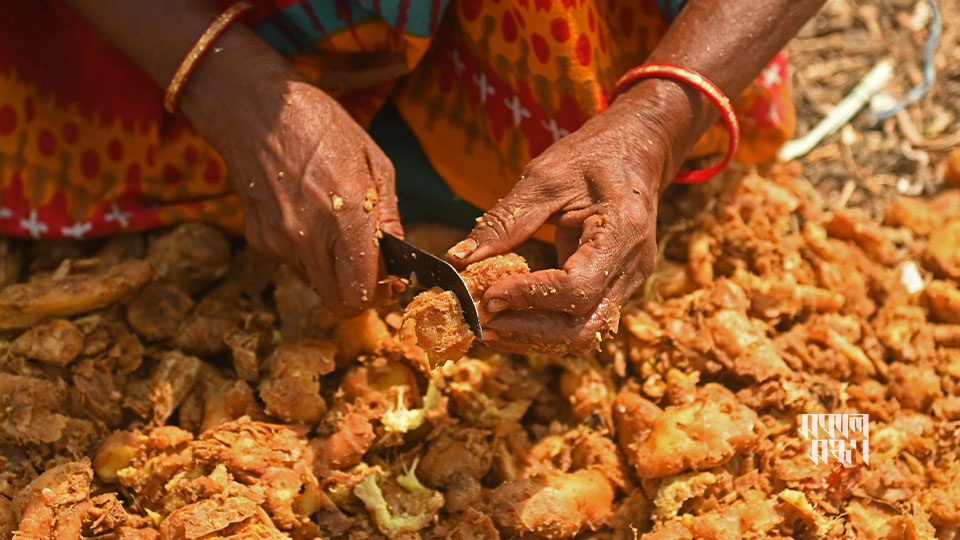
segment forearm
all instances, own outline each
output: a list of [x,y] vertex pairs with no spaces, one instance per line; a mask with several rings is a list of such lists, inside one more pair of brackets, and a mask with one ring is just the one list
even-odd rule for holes
[[[229,140],[232,120],[226,117],[241,113],[244,103],[258,102],[262,109],[265,94],[275,95],[272,102],[279,102],[285,82],[299,78],[289,62],[242,24],[234,23],[218,38],[204,57],[200,59],[186,83],[178,105],[180,110],[201,134],[217,147]],[[166,87],[178,66],[197,39],[220,12],[217,3],[206,0],[64,0],[113,45],[137,64],[162,88]],[[260,111],[271,115],[276,111]]]
[[[818,11],[825,0],[776,0],[765,2],[750,0],[719,1],[711,0],[689,0],[647,60],[651,63],[669,63],[697,71],[710,80],[732,99],[739,95],[766,65],[786,44],[806,21]],[[658,79],[637,84],[617,100],[642,108],[654,93],[666,108],[663,129],[669,133],[672,145],[672,161],[662,187],[667,184],[697,139],[717,117],[716,109],[705,96],[683,83]]]

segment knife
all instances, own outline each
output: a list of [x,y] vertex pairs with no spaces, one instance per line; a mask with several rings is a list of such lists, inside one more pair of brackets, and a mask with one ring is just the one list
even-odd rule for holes
[[482,339],[482,330],[476,305],[463,279],[454,267],[445,261],[419,248],[386,232],[382,232],[379,244],[386,263],[386,269],[392,275],[409,278],[414,274],[416,282],[428,287],[436,287],[454,292],[460,304],[464,319],[470,329],[478,339]]

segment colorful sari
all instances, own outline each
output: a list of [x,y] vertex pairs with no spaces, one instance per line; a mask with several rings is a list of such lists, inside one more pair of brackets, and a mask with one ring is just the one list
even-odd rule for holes
[[[430,165],[455,195],[475,207],[487,208],[509,191],[526,162],[606,108],[615,81],[625,70],[642,62],[666,30],[676,1],[622,0],[258,0],[250,24],[259,36],[285,55],[307,79],[337,97],[361,125],[369,126],[388,99],[415,136]],[[225,162],[183,119],[163,112],[160,90],[143,72],[94,32],[81,18],[56,0],[0,0],[0,147],[0,234],[36,238],[89,238],[153,228],[186,220],[204,220],[239,234],[243,229],[239,201],[231,192]],[[744,139],[735,159],[746,162],[771,161],[781,143],[791,135],[795,124],[785,56],[781,53],[734,103],[744,125]],[[723,152],[727,140],[723,127],[713,126],[697,144],[694,156]],[[415,175],[397,172],[401,182]]]

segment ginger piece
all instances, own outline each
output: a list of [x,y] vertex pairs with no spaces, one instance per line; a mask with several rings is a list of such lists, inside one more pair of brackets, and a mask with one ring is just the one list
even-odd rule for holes
[[640,537],[641,540],[716,539],[763,538],[783,521],[771,498],[766,498],[754,489],[743,493],[743,499],[722,508],[700,514],[686,514],[677,519],[658,522],[652,531]]
[[483,295],[490,286],[511,275],[524,274],[530,273],[530,269],[523,257],[517,254],[509,253],[488,258],[469,265],[461,274],[471,296],[476,302],[481,324],[486,324],[493,317],[480,302]]
[[93,468],[99,478],[105,482],[115,482],[118,477],[118,471],[129,466],[136,457],[143,449],[148,439],[138,432],[124,431],[116,431],[102,441],[94,456],[93,463]]
[[634,484],[627,466],[615,442],[599,432],[585,430],[577,434],[570,457],[570,466],[572,470],[592,469],[603,473],[614,486],[625,492],[629,492]]
[[173,414],[182,403],[198,380],[202,364],[198,358],[184,354],[179,351],[170,351],[162,354],[149,380],[141,384],[128,384],[123,404],[141,417],[148,420],[151,426],[163,425]]
[[15,496],[13,504],[19,517],[19,526],[13,537],[20,539],[66,540],[81,537],[83,522],[89,507],[88,500],[93,473],[88,460],[68,462],[48,470],[34,480]]
[[443,520],[423,537],[429,540],[500,540],[501,537],[490,516],[474,508],[470,508],[463,512],[452,515]]
[[655,507],[654,515],[657,520],[664,521],[674,518],[687,500],[703,495],[709,486],[717,483],[717,476],[710,472],[702,472],[698,473],[686,473],[665,479],[658,489],[653,503]]
[[251,487],[260,487],[266,496],[264,506],[278,526],[286,529],[291,527],[302,518],[300,503],[303,493],[311,493],[315,497],[319,497],[318,484],[308,460],[307,442],[302,431],[297,431],[285,426],[252,421],[243,419],[222,424],[202,434],[193,445],[193,455],[202,463],[223,464],[234,477]]
[[487,431],[470,428],[455,427],[444,431],[430,443],[419,464],[417,472],[428,485],[436,487],[443,491],[446,499],[445,508],[450,513],[464,511],[471,507],[480,499],[482,487],[480,481],[490,469],[493,457]]
[[[160,535],[164,540],[169,539],[197,540],[219,532],[258,516],[263,511],[260,506],[265,499],[262,493],[238,484],[232,484],[228,489],[213,496],[178,508],[168,515],[160,525]],[[278,537],[280,531],[276,531]]]
[[390,410],[409,409],[418,408],[420,397],[419,387],[416,376],[412,369],[402,362],[381,358],[369,364],[356,366],[351,369],[345,374],[340,388],[351,411],[365,415],[369,419],[379,420]]
[[413,329],[418,344],[426,353],[432,368],[442,364],[448,360],[456,360],[464,356],[472,345],[475,336],[463,318],[459,300],[452,291],[445,291],[436,286],[416,296],[405,309],[403,331],[408,332]]
[[258,301],[263,300],[263,294],[272,283],[279,264],[275,258],[255,250],[248,244],[245,244],[234,253],[231,267],[227,275],[223,278],[224,282],[237,287],[249,300]]
[[852,530],[855,531],[856,537],[866,540],[891,540],[905,538],[906,518],[883,505],[868,501],[863,501],[859,499],[853,499],[846,505],[847,521]]
[[[405,309],[403,327],[405,333],[415,333],[419,345],[427,354],[433,368],[449,360],[457,360],[466,354],[475,338],[463,318],[459,300],[453,292],[434,287],[418,295]],[[510,275],[529,273],[529,267],[520,255],[508,254],[488,258],[470,265],[460,274],[477,306],[481,325],[485,324],[494,317],[480,303],[485,290],[498,281]]]
[[960,290],[955,283],[941,280],[933,280],[928,284],[923,293],[930,310],[932,316],[937,322],[953,324],[960,324]]
[[495,489],[491,496],[491,505],[498,510],[493,516],[499,526],[512,534],[519,535],[531,534],[543,539],[570,538],[585,530],[597,530],[611,519],[613,512],[614,489],[607,477],[598,470],[586,469],[570,473],[555,471],[540,473],[528,478],[522,478],[505,482]]
[[64,317],[82,313],[110,305],[143,286],[151,277],[150,267],[145,261],[131,260],[90,274],[84,274],[57,279],[49,278],[26,283],[15,283],[0,290],[0,330],[29,327],[47,317]]
[[792,373],[780,356],[772,340],[741,311],[727,309],[716,312],[706,323],[713,341],[718,359],[727,368],[738,375],[750,378],[758,382],[774,378],[782,378]]
[[174,284],[166,283],[151,283],[144,287],[126,306],[126,319],[131,328],[139,335],[148,341],[159,341],[173,336],[181,322],[185,319],[194,306],[193,300],[182,290]]
[[34,326],[20,336],[11,344],[10,351],[16,354],[20,354],[32,360],[63,367],[71,363],[81,352],[84,342],[84,336],[74,324],[64,319],[55,319],[45,323]]
[[286,266],[280,264],[274,276],[274,291],[273,295],[280,323],[280,332],[285,341],[295,341],[306,339],[326,339],[329,333],[340,321],[323,304],[318,294],[314,291]]
[[84,536],[104,536],[117,531],[118,535],[122,535],[121,529],[126,527],[132,521],[115,493],[105,493],[90,497],[89,504],[83,525]]
[[714,277],[714,270],[715,256],[713,252],[716,243],[716,239],[705,232],[701,232],[695,233],[688,244],[688,263],[686,267],[686,271],[689,278],[696,286],[701,287],[709,286],[712,282]]
[[334,340],[337,345],[337,358],[343,363],[353,363],[360,355],[373,355],[382,353],[394,341],[386,324],[380,317],[376,310],[368,309],[358,316],[341,321],[334,330]]
[[287,422],[299,422],[313,425],[321,420],[326,409],[326,405],[320,393],[321,384],[320,377],[334,371],[336,348],[332,343],[310,340],[289,343],[278,346],[264,363],[268,374],[260,383],[258,392],[266,407],[266,412]]
[[757,441],[757,413],[739,403],[730,391],[719,385],[711,383],[702,388],[692,403],[662,410],[627,387],[621,390],[614,404],[614,415],[620,447],[641,478],[655,478],[677,474],[687,470],[700,470],[726,463],[738,452],[751,448]]
[[930,236],[924,254],[924,263],[929,268],[939,277],[960,280],[960,219],[952,219],[946,226],[935,231]]
[[455,404],[459,416],[477,427],[492,428],[502,424],[519,421],[527,412],[543,388],[543,383],[534,376],[534,371],[516,361],[512,356],[494,353],[484,358],[465,358],[455,364],[448,364],[442,367],[440,371],[446,381],[447,392]]
[[[18,517],[13,502],[4,495],[0,495],[0,537],[5,538],[11,538],[18,525]],[[0,244],[0,249],[2,249],[2,244]]]
[[65,389],[50,381],[0,372],[0,442],[7,438],[17,444],[42,443],[48,444],[60,440],[66,429],[70,419],[60,412],[66,395]]
[[[319,488],[319,484],[311,469],[310,456],[303,429],[252,421],[248,417],[214,426],[195,439],[190,433],[173,426],[163,426],[150,431],[143,440],[108,439],[98,454],[98,463],[105,469],[107,479],[113,476],[136,495],[139,506],[164,518],[184,507],[222,494],[223,500],[237,496],[258,502],[278,528],[288,530],[305,522],[308,516],[323,509],[333,510],[332,505]],[[194,516],[211,507],[208,502],[185,513]],[[202,527],[202,520],[193,523]],[[132,447],[133,459],[128,458]]]
[[216,391],[209,395],[203,405],[203,419],[199,429],[200,434],[222,423],[237,420],[245,415],[256,421],[267,421],[267,416],[255,398],[252,388],[244,381],[238,380],[233,382],[227,382]]
[[919,366],[895,362],[890,365],[889,376],[890,380],[889,389],[891,394],[905,407],[924,412],[929,408],[936,399],[942,396],[942,392],[940,378],[936,371],[930,366]]
[[231,259],[231,249],[226,235],[210,225],[198,222],[187,222],[149,238],[146,260],[161,279],[177,286],[188,294],[196,294],[226,274],[230,267]]
[[609,370],[592,362],[572,360],[564,363],[564,370],[560,377],[559,384],[560,393],[568,402],[572,416],[579,421],[584,421],[593,414],[597,414],[606,421],[610,421],[612,404],[615,396],[616,390],[612,375]]
[[827,232],[832,236],[848,240],[853,240],[860,246],[875,260],[887,266],[893,265],[898,259],[897,249],[893,242],[882,228],[861,210],[850,208],[840,208],[833,213],[831,217],[825,224]]
[[379,418],[387,433],[394,433],[403,434],[417,429],[424,424],[428,412],[438,407],[438,392],[435,381],[431,380],[428,384],[427,392],[423,398],[423,406],[419,408],[407,408],[405,400],[405,386],[398,387],[395,405],[390,408]]
[[684,405],[692,402],[696,398],[697,386],[700,377],[700,373],[696,371],[687,373],[672,367],[668,372],[666,378],[668,402],[672,405]]
[[260,368],[257,355],[261,345],[261,333],[248,333],[238,329],[234,329],[223,336],[224,343],[230,348],[235,371],[240,379],[251,382],[258,380]]
[[228,347],[224,340],[225,336],[235,330],[240,320],[241,307],[237,302],[237,298],[230,298],[216,294],[208,294],[197,305],[194,309],[178,326],[173,337],[173,345],[187,353],[203,356],[210,356],[224,353],[228,351]]
[[313,468],[315,475],[319,478],[325,478],[330,471],[343,469],[354,466],[361,462],[365,453],[370,449],[376,437],[373,426],[366,416],[351,411],[343,414],[339,414],[333,422],[333,431],[327,436],[314,439],[310,442],[310,447],[315,457]]
[[433,520],[444,503],[443,495],[423,486],[415,476],[416,463],[409,472],[391,478],[376,472],[369,474],[353,488],[353,492],[366,506],[379,530],[389,538],[395,538],[405,533],[411,533],[421,530]]
[[899,197],[886,207],[884,215],[884,225],[901,226],[920,236],[927,236],[942,226],[944,221],[944,216],[932,210],[926,202],[908,197]]

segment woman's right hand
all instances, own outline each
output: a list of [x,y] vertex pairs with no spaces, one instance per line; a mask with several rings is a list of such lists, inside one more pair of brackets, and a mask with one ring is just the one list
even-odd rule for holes
[[389,287],[378,282],[387,275],[380,266],[379,230],[402,236],[396,200],[393,165],[370,137],[333,98],[314,86],[302,81],[286,60],[277,56],[244,63],[248,71],[239,74],[218,69],[219,62],[201,66],[187,85],[180,107],[198,130],[221,152],[244,211],[247,238],[252,247],[275,257],[305,278],[321,296],[326,306],[341,317],[353,316],[389,295]]

